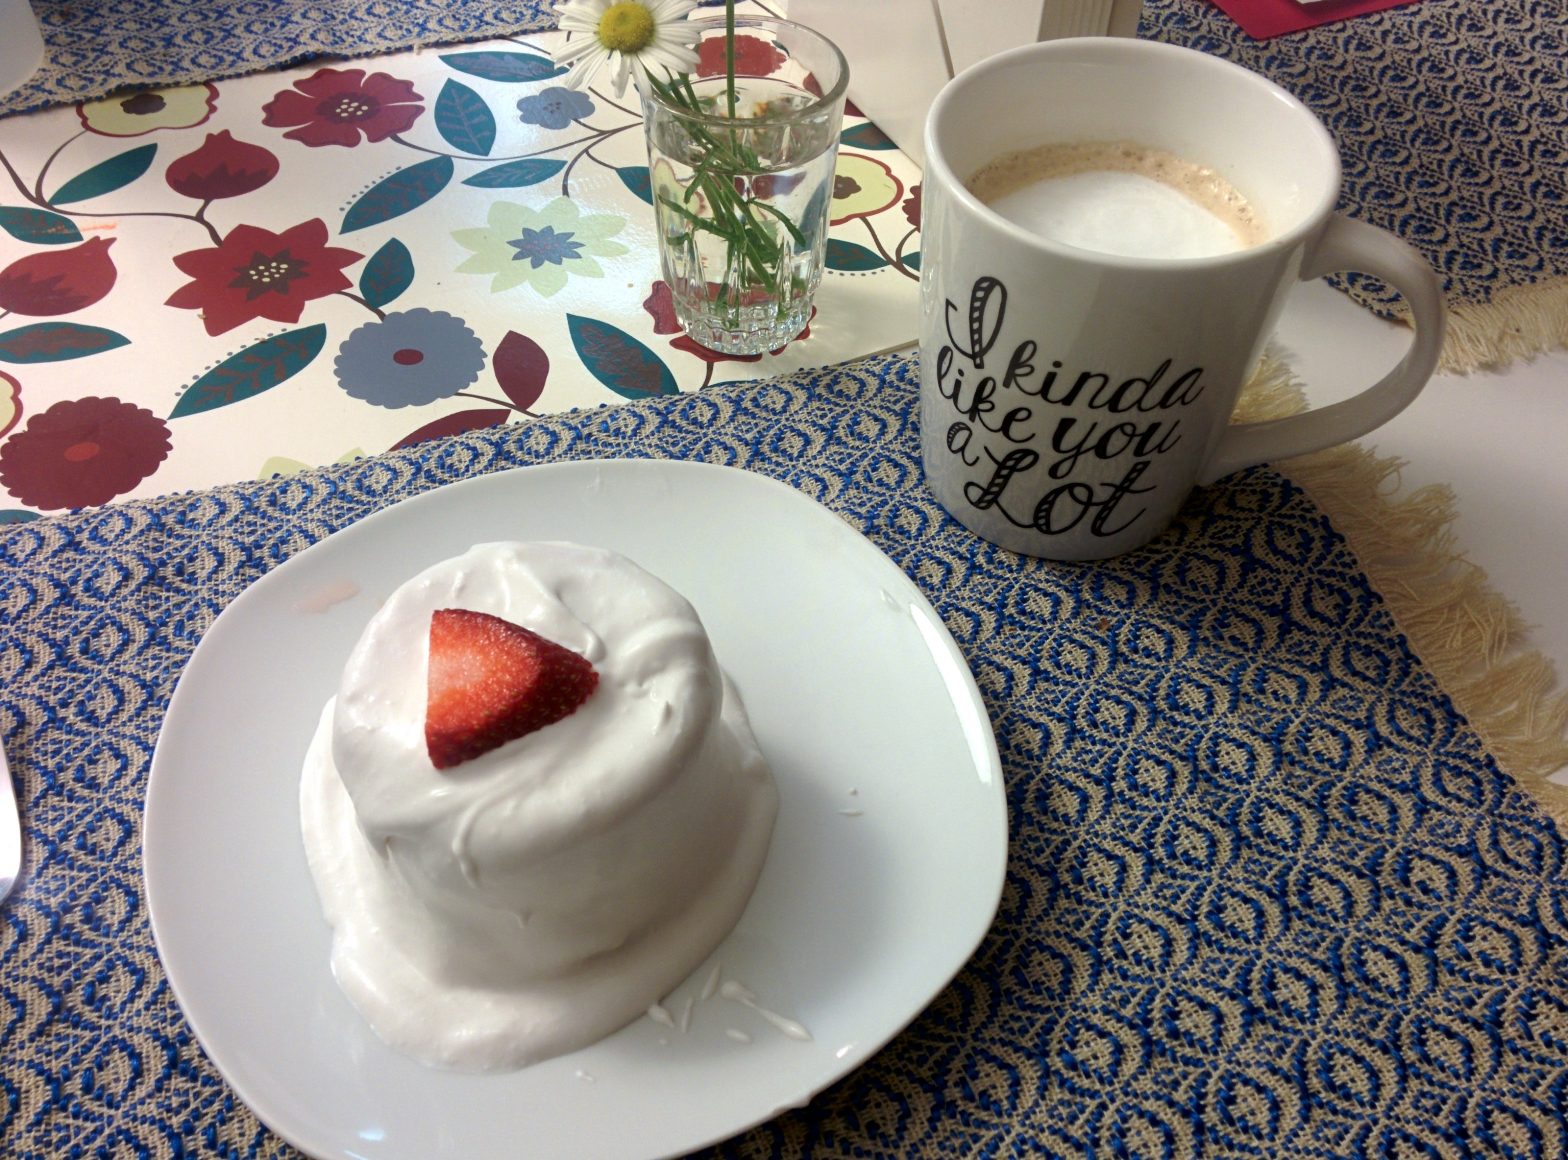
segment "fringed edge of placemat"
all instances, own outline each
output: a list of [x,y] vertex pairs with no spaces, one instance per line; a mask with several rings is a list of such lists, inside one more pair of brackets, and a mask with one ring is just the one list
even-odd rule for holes
[[[1568,347],[1568,277],[1538,283],[1508,287],[1498,291],[1487,303],[1450,302],[1444,346],[1437,369],[1441,373],[1462,375],[1484,370],[1501,370],[1516,362],[1527,362],[1547,352]],[[1353,302],[1384,318],[1409,327],[1409,316],[1402,306],[1389,307],[1363,299],[1354,293],[1346,291]]]
[[[1561,691],[1552,659],[1529,647],[1529,630],[1514,604],[1491,586],[1487,573],[1456,548],[1453,526],[1459,510],[1452,489],[1437,483],[1400,495],[1401,459],[1379,455],[1359,444],[1349,444],[1274,464],[1329,514],[1412,647],[1474,729],[1500,767],[1532,793],[1564,834],[1568,836],[1568,788],[1549,779],[1568,764],[1568,691]],[[1306,405],[1302,386],[1283,362],[1268,356],[1243,395],[1236,418],[1253,422],[1297,413]]]
[[1568,346],[1568,279],[1555,279],[1550,282],[1504,288],[1487,303],[1457,304],[1450,309],[1448,329],[1440,370],[1453,373],[1498,369],[1519,361],[1526,361],[1550,350]]

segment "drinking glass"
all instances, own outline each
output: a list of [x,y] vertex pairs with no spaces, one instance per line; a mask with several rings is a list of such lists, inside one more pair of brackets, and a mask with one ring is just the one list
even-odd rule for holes
[[677,318],[688,335],[710,349],[733,354],[754,354],[779,348],[805,329],[822,276],[835,165],[848,73],[844,57],[832,42],[809,28],[780,19],[738,16],[735,22],[733,91],[727,81],[724,21],[698,21],[700,65],[692,76],[640,84],[663,278],[671,288]]

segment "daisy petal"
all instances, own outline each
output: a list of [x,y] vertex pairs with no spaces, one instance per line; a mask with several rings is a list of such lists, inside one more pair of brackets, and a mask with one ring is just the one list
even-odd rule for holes
[[692,71],[698,61],[695,55],[654,45],[644,49],[639,56],[646,68],[659,67],[667,74],[672,75]]
[[555,6],[554,11],[561,20],[571,19],[589,22],[594,28],[609,6],[608,0],[566,0],[566,2]]
[[606,59],[605,55],[595,54],[584,57],[572,65],[564,79],[564,83],[567,88],[580,90],[587,87],[597,74]]
[[618,99],[624,96],[632,65],[638,55],[615,52],[611,52],[609,60],[612,76],[614,96]]
[[584,56],[604,52],[603,47],[590,37],[570,42],[557,48],[553,53],[554,62],[560,66],[569,66]]

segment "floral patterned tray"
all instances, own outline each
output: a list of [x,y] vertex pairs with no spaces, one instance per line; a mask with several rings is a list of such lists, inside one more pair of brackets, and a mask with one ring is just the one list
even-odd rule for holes
[[808,332],[775,354],[737,358],[710,353],[680,333],[657,265],[644,136],[635,102],[561,87],[549,33],[323,67],[307,67],[0,119],[0,520],[280,473],[367,454],[439,434],[841,361],[911,341],[917,312],[919,184],[915,166],[851,107],[835,176],[829,268]]

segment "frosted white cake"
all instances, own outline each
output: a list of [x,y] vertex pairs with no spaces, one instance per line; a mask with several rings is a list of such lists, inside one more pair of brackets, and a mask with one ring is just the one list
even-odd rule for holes
[[[301,812],[306,852],[333,935],[332,966],[340,986],[385,1042],[429,1064],[477,1071],[520,1066],[585,1046],[626,1025],[688,976],[733,927],[751,894],[766,854],[777,804],[773,783],[733,686],[724,678],[695,610],[668,586],[616,553],[562,543],[485,544],[428,569],[399,588],[369,623],[344,670],[337,695],[325,708],[302,777]],[[597,673],[597,685],[568,716],[448,768],[436,769],[425,735],[431,616],[439,609],[475,610],[521,626],[587,660]]]

